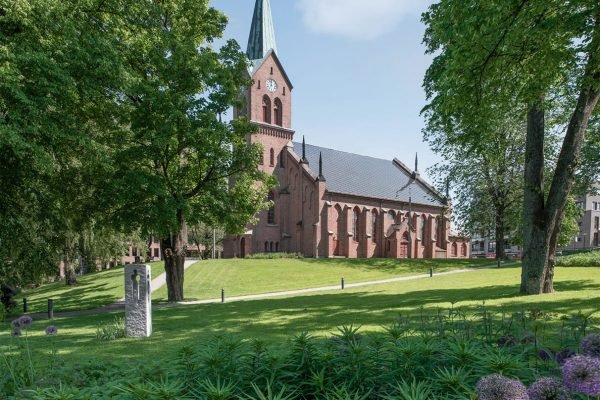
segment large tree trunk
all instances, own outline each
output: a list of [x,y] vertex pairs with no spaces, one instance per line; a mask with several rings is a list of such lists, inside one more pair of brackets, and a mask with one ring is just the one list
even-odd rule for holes
[[166,238],[161,239],[161,245],[165,266],[167,289],[169,302],[178,302],[184,299],[183,287],[184,283],[184,268],[186,251],[187,239],[186,235],[185,222],[182,211],[178,209],[177,214],[179,231]]
[[[538,186],[543,168],[543,113],[536,105],[529,110],[528,119],[525,170],[524,213],[524,249],[521,291],[528,294],[537,294],[553,290],[554,260],[554,251],[559,235],[567,198],[572,189],[576,170],[589,120],[600,97],[600,67],[596,52],[589,55],[578,101],[569,122],[554,174],[548,197],[544,205],[543,186]],[[597,29],[590,47],[594,49],[600,47],[600,30]],[[541,199],[534,193],[541,187]],[[549,256],[551,260],[550,271],[548,267]],[[541,150],[542,160],[540,165],[539,159]],[[534,147],[542,144],[541,148]]]
[[546,266],[548,243],[544,213],[544,186],[543,182],[544,162],[544,111],[540,103],[530,106],[527,119],[527,133],[525,155],[524,190],[523,207],[523,239],[524,243],[523,251],[521,287],[521,293],[534,294],[542,293],[542,283]]
[[543,293],[553,293],[554,291],[553,281],[554,277],[554,272],[556,261],[555,254],[555,250],[557,246],[560,235],[560,231],[562,222],[564,216],[564,212],[561,214],[558,222],[550,237],[548,257],[547,266],[544,276],[543,289]]

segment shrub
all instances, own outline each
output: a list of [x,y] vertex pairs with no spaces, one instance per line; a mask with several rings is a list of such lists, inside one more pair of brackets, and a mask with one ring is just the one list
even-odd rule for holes
[[300,253],[292,253],[276,252],[271,253],[258,253],[246,256],[247,259],[302,259],[305,257]]
[[97,327],[96,334],[96,338],[99,340],[108,341],[115,340],[121,338],[125,338],[126,334],[125,326],[123,318],[115,317],[114,321],[110,323],[103,325]]
[[563,266],[594,267],[600,266],[600,250],[593,251],[583,252],[557,257],[556,262],[556,266]]
[[2,283],[0,286],[0,302],[2,303],[4,310],[6,314],[11,314],[14,309],[17,305],[17,303],[14,299],[14,296],[18,293],[15,289],[8,285]]

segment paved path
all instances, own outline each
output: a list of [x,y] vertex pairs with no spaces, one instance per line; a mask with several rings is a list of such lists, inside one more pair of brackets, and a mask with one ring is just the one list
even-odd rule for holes
[[[328,291],[341,290],[341,281],[339,285],[286,291],[240,296],[226,297],[225,302],[242,301],[302,294],[317,292]],[[56,313],[54,317],[67,317],[98,314],[116,311],[124,309],[124,303],[122,300],[96,309]],[[344,288],[350,288],[375,285],[420,279],[429,278],[429,274],[414,275],[371,281],[355,283],[345,283]],[[218,303],[222,302],[221,298],[210,299],[194,301],[186,301],[174,303],[164,303],[154,304],[153,307],[158,308],[192,305]],[[497,264],[435,273],[433,277],[464,273],[485,269],[497,268]],[[153,288],[152,293],[166,283],[166,274],[163,273],[152,281]],[[196,260],[189,260],[184,266],[186,269],[198,261]],[[47,314],[32,314],[32,318],[45,318]],[[502,264],[501,267],[508,267],[516,265],[518,263],[512,263],[508,264]]]

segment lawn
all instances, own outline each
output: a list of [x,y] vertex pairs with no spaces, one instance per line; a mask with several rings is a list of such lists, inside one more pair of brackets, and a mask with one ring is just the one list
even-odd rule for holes
[[[30,313],[47,312],[47,299],[53,299],[55,312],[92,309],[106,305],[119,300],[124,296],[123,281],[123,266],[93,273],[78,277],[77,285],[67,287],[63,281],[51,283],[34,289],[22,291],[17,298],[19,310],[22,310],[22,298],[27,297]],[[151,264],[153,278],[164,272],[164,262],[155,262]]]
[[[581,312],[588,313],[600,311],[600,268],[556,268],[556,294],[522,297],[518,293],[521,269],[517,267],[505,267],[409,281],[391,283],[297,296],[216,304],[155,308],[153,312],[154,333],[150,339],[125,339],[109,342],[98,341],[95,337],[96,326],[110,322],[124,313],[119,313],[69,318],[59,318],[52,321],[60,330],[55,342],[61,361],[77,362],[83,359],[96,358],[103,360],[136,358],[142,360],[150,360],[175,351],[184,345],[197,343],[216,334],[233,334],[245,339],[260,339],[281,344],[293,334],[306,330],[318,335],[326,335],[338,326],[351,324],[360,325],[364,331],[379,331],[402,315],[433,312],[440,307],[455,307],[476,313],[484,302],[488,310],[498,312],[514,312],[535,309],[557,314],[554,324],[560,324],[559,316]],[[43,336],[43,330],[48,321],[36,321],[29,338],[35,353],[49,354],[48,338]],[[11,342],[8,324],[4,324],[0,330],[0,352]],[[600,328],[597,322],[593,322],[592,328]]]
[[[185,272],[184,293],[186,300],[198,300],[219,298],[223,287],[227,297],[336,285],[340,284],[341,278],[344,277],[346,284],[428,273],[431,266],[435,272],[439,272],[470,267],[493,264],[494,260],[478,259],[455,260],[371,259],[230,259],[226,260],[203,261],[192,266]],[[159,301],[167,301],[167,288],[163,287],[153,294],[153,299]]]

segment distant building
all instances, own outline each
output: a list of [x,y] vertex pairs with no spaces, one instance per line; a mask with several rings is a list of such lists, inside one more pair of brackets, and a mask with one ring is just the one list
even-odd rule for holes
[[[493,234],[485,232],[476,232],[472,235],[471,242],[471,258],[496,258],[497,244]],[[521,257],[522,251],[520,247],[510,243],[508,236],[505,236],[504,244],[505,256],[508,258],[516,259]]]
[[[586,194],[576,200],[578,205],[583,211],[583,215],[579,223],[579,232],[573,239],[570,244],[566,246],[563,250],[573,250],[600,247],[599,241],[600,231],[600,195]],[[600,189],[600,182],[594,186],[596,190]]]
[[240,257],[263,252],[289,252],[300,253],[307,257],[351,257],[426,258],[468,258],[470,254],[469,238],[451,235],[451,206],[448,198],[439,193],[420,176],[416,160],[414,171],[398,159],[386,160],[320,147],[293,140],[295,132],[292,128],[292,97],[293,86],[278,57],[269,0],[256,0],[247,51],[250,62],[249,76],[255,82],[246,92],[246,108],[234,111],[234,117],[245,115],[258,126],[258,131],[247,139],[251,142],[263,144],[264,151],[260,169],[276,177],[279,185],[267,195],[273,206],[258,215],[258,224],[248,227],[244,234],[226,237],[224,244],[224,257]]
[[140,247],[134,246],[130,243],[128,246],[127,254],[121,257],[121,261],[120,263],[125,265],[130,264],[142,262],[162,261],[162,256],[160,244],[160,240],[157,238],[150,238],[147,244],[149,245],[149,258],[147,253],[145,253]]

